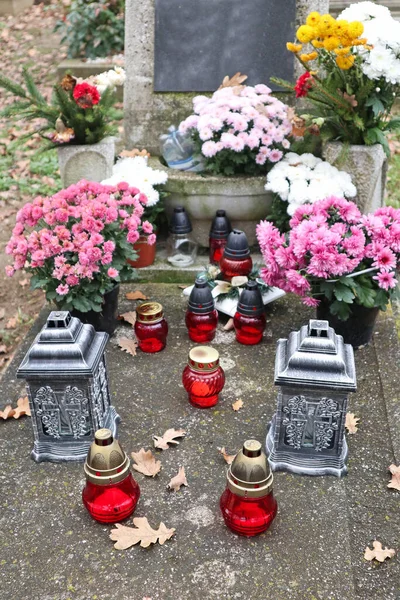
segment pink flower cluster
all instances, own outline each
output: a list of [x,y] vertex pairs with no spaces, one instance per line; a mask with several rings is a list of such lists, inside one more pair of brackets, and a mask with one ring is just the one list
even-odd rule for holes
[[371,269],[369,274],[380,289],[387,291],[396,286],[396,270],[400,265],[400,210],[389,207],[380,208],[375,213],[363,216],[355,204],[344,199],[331,197],[314,203],[301,206],[295,213],[290,222],[290,230],[288,238],[268,221],[262,221],[257,227],[257,236],[266,266],[260,273],[266,284],[300,295],[307,306],[317,306],[320,301],[312,295],[315,291],[315,283],[322,280],[332,280],[367,269]]
[[37,197],[32,203],[28,203],[18,212],[12,236],[6,247],[6,253],[13,256],[13,265],[6,268],[7,275],[12,276],[16,270],[24,268],[39,273],[46,281],[55,280],[60,281],[55,291],[61,296],[67,295],[71,288],[81,285],[83,280],[91,280],[97,276],[115,279],[119,277],[119,272],[112,264],[116,253],[120,236],[126,241],[132,244],[138,240],[141,227],[149,234],[148,243],[155,243],[155,236],[152,232],[152,225],[147,222],[141,223],[141,218],[148,198],[136,188],[129,187],[127,183],[121,183],[116,186],[108,186],[83,180],[47,198]]
[[266,85],[260,84],[254,87],[248,86],[225,87],[216,91],[210,99],[204,96],[198,96],[193,99],[194,113],[180,124],[179,131],[183,133],[189,130],[197,131],[199,136],[203,143],[201,149],[203,155],[209,159],[222,150],[231,150],[235,152],[241,152],[247,149],[256,151],[255,162],[262,166],[268,161],[272,163],[278,162],[283,156],[282,149],[290,148],[290,142],[285,138],[291,133],[292,127],[287,117],[287,106],[271,95],[271,90]]

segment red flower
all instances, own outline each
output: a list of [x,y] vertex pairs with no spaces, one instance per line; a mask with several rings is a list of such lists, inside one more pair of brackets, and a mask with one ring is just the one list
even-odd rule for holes
[[307,96],[308,92],[311,88],[314,80],[310,72],[307,71],[299,77],[297,81],[295,86],[296,98],[303,97]]
[[96,87],[87,83],[88,82],[81,82],[83,83],[76,84],[73,91],[73,96],[78,106],[85,109],[94,107],[92,106],[98,103],[100,99],[100,95]]

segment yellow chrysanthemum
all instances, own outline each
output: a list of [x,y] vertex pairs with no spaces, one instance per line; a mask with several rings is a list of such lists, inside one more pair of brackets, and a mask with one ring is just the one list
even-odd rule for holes
[[298,28],[298,29],[296,34],[299,41],[303,43],[307,43],[309,42],[316,37],[315,32],[316,34],[315,29],[307,25],[303,25]]
[[313,53],[305,54],[301,54],[300,56],[300,60],[303,62],[308,62],[316,59],[318,55],[318,53],[316,52],[311,52]]
[[314,11],[309,14],[306,20],[306,24],[309,26],[314,27],[318,24],[321,18],[321,16],[318,11]]
[[343,70],[347,70],[351,68],[353,66],[355,59],[354,55],[349,55],[341,56],[337,56],[336,58],[336,62],[339,68]]
[[336,35],[340,36],[340,35],[344,34],[347,35],[348,29],[348,21],[343,19],[338,19],[336,22]]
[[317,28],[319,36],[323,38],[333,35],[336,31],[336,21],[331,15],[327,14],[326,15],[322,15]]
[[364,27],[362,23],[357,21],[354,21],[349,23],[348,28],[348,34],[351,38],[355,39],[361,36],[364,30]]
[[353,46],[357,46],[364,45],[367,43],[367,38],[361,38],[354,40],[352,43]]
[[326,50],[331,51],[337,49],[340,45],[340,39],[335,36],[330,36],[325,39],[323,45]]
[[302,45],[300,44],[296,44],[289,42],[287,42],[286,46],[289,51],[294,53],[298,53],[302,48]]
[[341,35],[340,38],[341,44],[343,47],[348,46],[352,46],[354,41],[349,35]]
[[334,51],[338,56],[342,56],[347,55],[350,53],[350,47],[344,47],[334,50]]
[[313,47],[319,49],[324,47],[324,43],[321,41],[317,39],[313,39],[311,43]]

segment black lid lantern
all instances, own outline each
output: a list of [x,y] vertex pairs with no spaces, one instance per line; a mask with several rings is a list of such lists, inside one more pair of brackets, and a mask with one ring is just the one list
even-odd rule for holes
[[234,228],[228,237],[227,244],[224,250],[224,257],[235,260],[236,259],[241,259],[246,258],[250,255],[250,251],[248,242],[246,234],[242,231]]
[[216,211],[216,215],[213,220],[211,227],[210,234],[210,239],[226,239],[232,230],[231,224],[227,216],[225,210],[220,209]]
[[202,276],[198,276],[189,297],[188,309],[192,312],[196,314],[206,314],[214,310],[215,306],[214,299],[212,295],[211,290],[206,279]]
[[169,227],[170,232],[174,234],[183,234],[188,233],[192,231],[192,225],[188,215],[183,206],[175,206],[170,222]]
[[261,292],[259,286],[257,282],[253,280],[247,282],[240,296],[237,308],[237,311],[241,314],[247,316],[260,316],[264,311],[264,307]]

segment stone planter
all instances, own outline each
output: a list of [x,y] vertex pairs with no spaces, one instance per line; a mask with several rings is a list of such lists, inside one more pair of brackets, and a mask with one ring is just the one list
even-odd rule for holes
[[70,144],[58,147],[58,157],[61,176],[63,187],[67,187],[83,179],[91,181],[99,182],[111,176],[114,163],[115,153],[115,138],[110,136],[96,144],[86,145],[76,145]]
[[387,158],[380,143],[371,146],[359,145],[350,145],[346,148],[342,142],[328,142],[323,145],[323,158],[341,170],[345,171],[351,175],[353,182],[357,189],[357,195],[354,200],[361,211],[365,214],[371,212],[384,205],[384,198],[388,163]]
[[233,227],[246,232],[250,246],[257,244],[255,228],[259,221],[267,217],[272,200],[273,195],[264,189],[266,180],[265,176],[252,177],[246,176],[229,177],[204,175],[171,169],[152,163],[153,167],[166,170],[168,174],[168,180],[164,188],[168,195],[165,200],[167,216],[169,217],[175,206],[180,205],[184,206],[191,220],[193,227],[193,236],[200,245],[205,247],[209,247],[209,232],[216,210],[225,209]]

